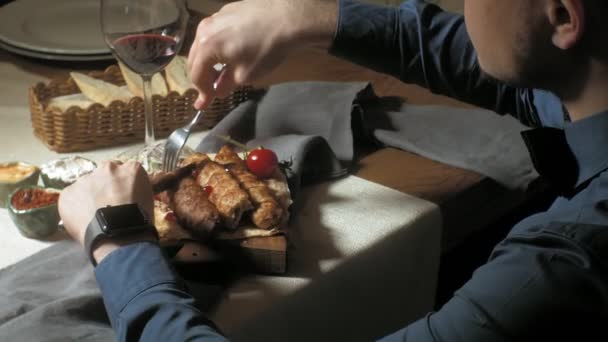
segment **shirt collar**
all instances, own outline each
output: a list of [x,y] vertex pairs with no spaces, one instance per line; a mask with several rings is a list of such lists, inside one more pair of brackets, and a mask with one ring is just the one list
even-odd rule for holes
[[565,196],[570,197],[582,189],[584,185],[600,173],[608,168],[608,110],[584,119],[564,124],[564,130],[546,127],[538,128],[522,132],[522,136],[529,150],[533,163],[539,174]]
[[575,187],[577,187],[598,175],[600,173],[608,168],[608,110],[572,123],[567,123],[564,127],[564,131],[567,143],[576,160],[578,170],[578,174]]

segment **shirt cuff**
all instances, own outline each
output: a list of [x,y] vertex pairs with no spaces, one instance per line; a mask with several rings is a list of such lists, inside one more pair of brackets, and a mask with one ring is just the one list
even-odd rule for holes
[[110,317],[116,317],[132,299],[144,291],[160,284],[173,283],[183,288],[183,283],[173,270],[168,260],[157,243],[149,242],[138,242],[120,248],[106,256],[96,268],[95,273],[98,285],[103,296],[106,308]]
[[330,46],[329,53],[337,57],[343,58],[360,64],[364,64],[370,61],[378,58],[378,52],[387,48],[387,42],[393,44],[393,37],[394,31],[393,26],[398,17],[398,8],[394,7],[359,2],[352,0],[339,0],[338,5],[338,12],[337,25],[332,45]]
[[345,21],[344,18],[353,18],[353,14],[357,16],[357,9],[364,4],[353,3],[351,0],[339,0],[338,5],[337,24],[332,43],[329,50],[330,54],[341,56],[348,53],[349,47],[348,41],[350,40],[349,35],[350,28],[346,26],[353,21]]

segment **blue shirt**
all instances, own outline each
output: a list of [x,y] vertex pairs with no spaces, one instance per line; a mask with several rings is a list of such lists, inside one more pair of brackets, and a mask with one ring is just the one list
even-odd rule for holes
[[[529,217],[518,224],[495,249],[488,260],[444,307],[384,339],[388,341],[462,341],[579,340],[588,336],[600,336],[597,340],[607,340],[604,324],[608,321],[608,171],[608,111],[574,123],[568,122],[561,103],[554,95],[541,90],[516,88],[486,79],[481,72],[461,16],[444,12],[437,7],[420,1],[409,1],[398,8],[382,7],[341,0],[339,22],[331,53],[443,94],[505,114],[513,115],[527,125],[543,129],[529,132],[527,139],[536,167],[546,170],[547,176],[563,186],[565,196],[558,198],[547,212]],[[181,280],[173,271],[157,245],[146,241],[121,248],[105,258],[95,271],[109,316],[120,340],[150,340],[172,341],[193,340],[218,341],[224,338],[196,307]]]

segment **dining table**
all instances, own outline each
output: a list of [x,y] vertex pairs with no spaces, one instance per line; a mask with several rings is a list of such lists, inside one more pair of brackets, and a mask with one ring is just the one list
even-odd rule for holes
[[[211,315],[224,332],[263,339],[304,340],[321,331],[331,340],[355,339],[362,340],[377,338],[421,317],[433,309],[441,256],[456,248],[473,235],[521,205],[526,199],[522,192],[507,189],[481,174],[439,162],[408,151],[387,147],[370,153],[359,160],[352,174],[340,179],[307,186],[300,194],[302,205],[290,224],[287,240],[276,240],[278,250],[285,248],[288,256],[285,274],[261,274],[245,277],[224,293]],[[102,69],[112,62],[54,62],[24,57],[0,49],[0,162],[19,160],[38,165],[61,157],[77,155],[99,162],[113,158],[131,146],[118,146],[71,153],[58,153],[50,150],[33,134],[28,103],[28,89],[37,83],[66,77],[70,71],[85,72]],[[412,104],[470,108],[467,104],[432,93],[418,86],[405,84],[394,78],[328,55],[325,51],[303,48],[292,52],[277,69],[252,84],[256,89],[293,81],[370,82],[377,96],[397,96]],[[0,209],[0,269],[10,267],[67,236],[60,233],[45,241],[23,238],[10,220],[6,209]],[[253,238],[240,241],[242,247],[255,249],[257,245],[268,246],[268,240]],[[203,131],[194,133],[188,143],[193,148],[208,132]]]

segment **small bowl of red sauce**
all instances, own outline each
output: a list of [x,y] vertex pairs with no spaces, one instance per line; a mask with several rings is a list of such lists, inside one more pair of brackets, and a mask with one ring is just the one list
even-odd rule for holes
[[10,194],[7,200],[7,204],[9,215],[19,230],[21,234],[29,238],[40,239],[45,238],[55,233],[58,229],[58,224],[60,220],[57,204],[59,198],[60,190],[49,188],[44,188],[35,186],[18,188]]

